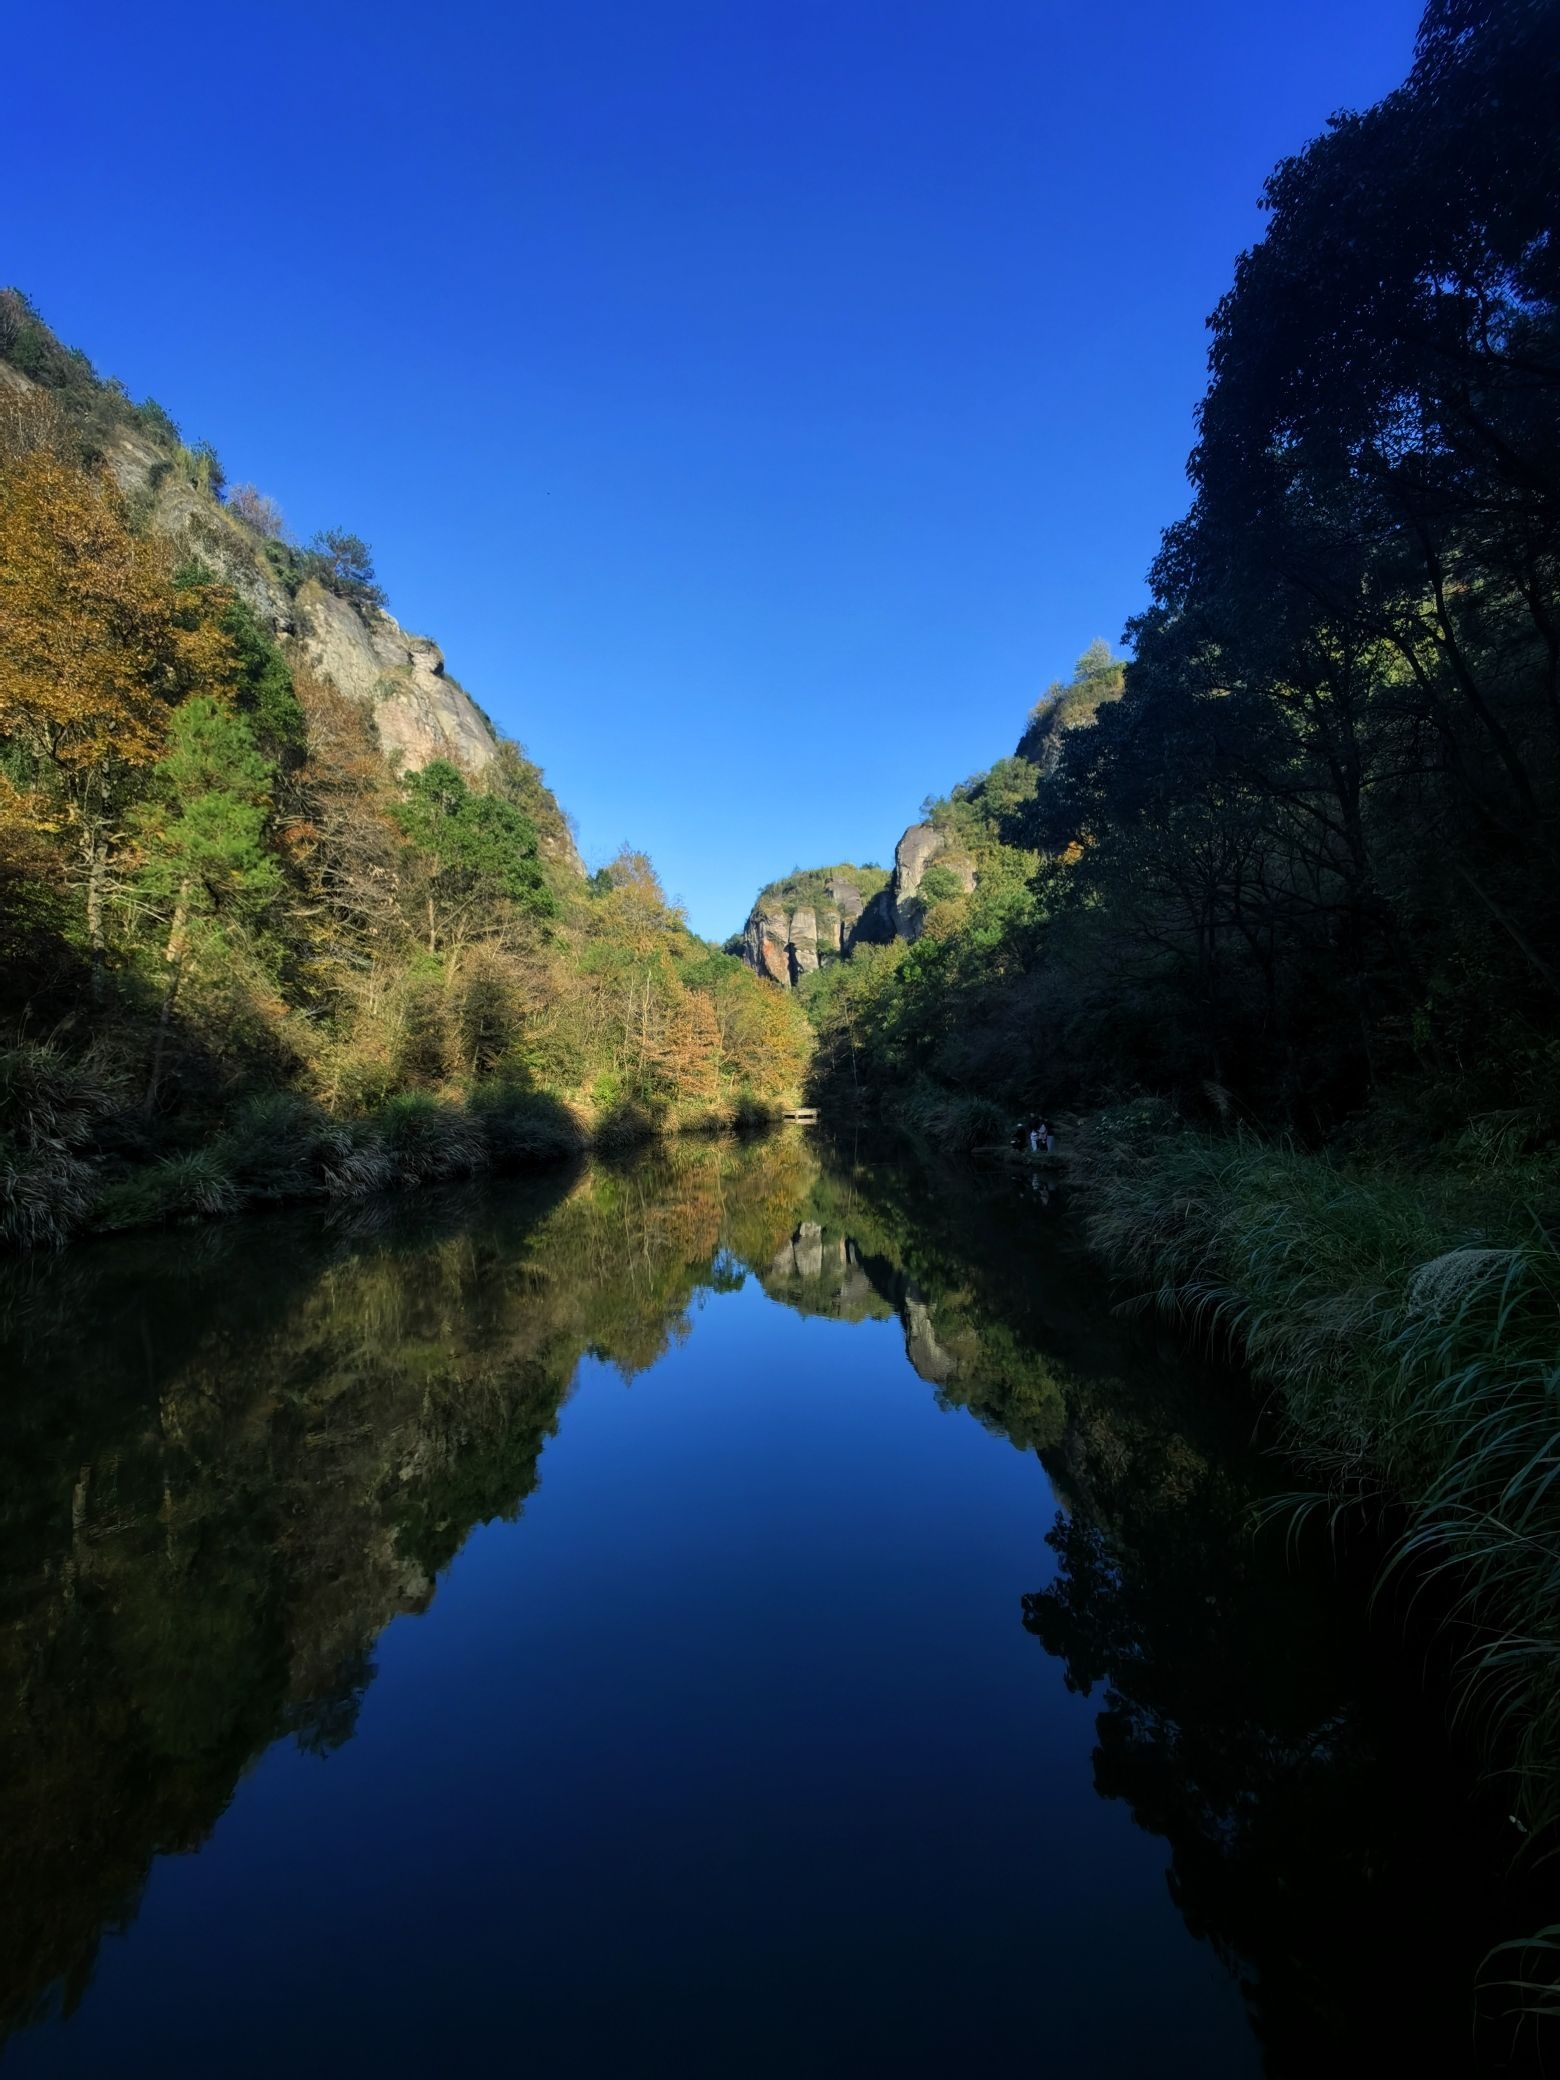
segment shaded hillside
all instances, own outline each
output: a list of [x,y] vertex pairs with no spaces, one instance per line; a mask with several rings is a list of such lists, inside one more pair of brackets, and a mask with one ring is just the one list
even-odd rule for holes
[[1036,765],[1048,776],[1054,772],[1061,758],[1066,732],[1093,724],[1103,706],[1121,696],[1125,686],[1126,660],[1116,656],[1104,639],[1095,639],[1078,659],[1070,682],[1053,682],[1033,709],[1015,755]]

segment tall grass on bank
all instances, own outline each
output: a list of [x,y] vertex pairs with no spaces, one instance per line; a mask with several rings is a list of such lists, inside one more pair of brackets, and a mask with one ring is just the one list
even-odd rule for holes
[[120,1100],[118,1088],[91,1056],[72,1056],[45,1042],[21,1041],[0,1049],[0,1241],[21,1248],[57,1245],[86,1219],[95,1195],[97,1172],[89,1150],[96,1128]]
[[1509,1136],[1479,1135],[1432,1173],[1370,1170],[1287,1148],[1185,1131],[1142,1106],[1098,1120],[1080,1150],[1094,1246],[1153,1292],[1159,1304],[1231,1339],[1278,1402],[1288,1447],[1323,1474],[1333,1497],[1390,1496],[1407,1514],[1387,1566],[1443,1575],[1448,1621],[1460,1629],[1463,1699],[1514,1758],[1517,1816],[1534,1834],[1560,1823],[1560,1162],[1512,1153]]

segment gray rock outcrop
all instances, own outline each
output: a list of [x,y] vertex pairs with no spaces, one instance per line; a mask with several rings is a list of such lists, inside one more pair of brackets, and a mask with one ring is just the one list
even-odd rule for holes
[[792,914],[790,949],[791,978],[794,983],[806,974],[816,972],[819,965],[819,920],[815,909],[799,908]]
[[384,608],[363,611],[314,582],[301,587],[295,603],[303,641],[312,666],[345,693],[373,708],[382,745],[399,767],[417,769],[440,757],[478,772],[496,753],[493,733],[468,695],[446,676],[443,656],[432,640],[406,632]]
[[964,894],[973,891],[976,878],[972,862],[958,848],[956,840],[932,823],[918,823],[905,830],[896,849],[894,870],[887,889],[891,901],[895,936],[913,941],[920,933],[927,906],[919,893],[927,870],[934,862],[955,876]]
[[928,821],[907,828],[896,847],[894,870],[868,900],[846,871],[830,871],[811,900],[786,902],[784,891],[817,882],[817,876],[796,876],[762,893],[741,934],[741,955],[758,973],[789,987],[830,959],[848,956],[855,946],[918,937],[928,907],[920,893],[926,872],[934,862],[952,872],[965,893],[975,887],[974,867],[954,836]]
[[792,981],[790,966],[790,918],[788,913],[774,907],[759,906],[749,915],[742,937],[742,956],[757,973],[788,988]]
[[[311,580],[292,594],[267,559],[258,538],[190,477],[168,442],[134,425],[116,425],[104,444],[104,458],[123,495],[157,533],[176,539],[233,588],[273,634],[300,642],[313,668],[346,694],[372,708],[381,744],[396,769],[419,768],[442,756],[477,774],[496,757],[495,733],[468,694],[447,675],[439,648],[426,638],[410,634],[383,608],[342,599]],[[0,393],[31,394],[39,388],[21,371],[0,361]]]
[[923,926],[927,906],[919,893],[927,868],[935,862],[954,873],[966,894],[974,888],[976,877],[972,862],[956,848],[956,842],[931,822],[910,825],[896,847],[894,869],[887,884],[867,904],[847,939],[845,951],[861,944],[887,944],[896,939],[915,940]]
[[[881,878],[881,869],[836,869],[825,875],[798,876],[763,891],[750,913],[740,937],[740,956],[760,974],[787,987],[847,952],[855,928],[868,906],[853,873],[873,881]],[[797,895],[798,883],[804,891],[811,886],[813,893]]]

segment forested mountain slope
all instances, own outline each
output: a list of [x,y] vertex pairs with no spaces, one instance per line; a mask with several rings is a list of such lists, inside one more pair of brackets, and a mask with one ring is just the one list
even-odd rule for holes
[[132,400],[56,340],[18,291],[0,292],[0,1236],[22,1243],[261,1198],[349,1192],[572,1148],[590,1137],[764,1115],[795,1096],[808,1049],[800,1013],[687,929],[642,856],[627,852],[587,881],[564,813],[524,752],[498,736],[428,642],[391,618],[363,541],[338,529],[300,548],[263,492],[227,485],[214,448],[186,443],[162,406]]
[[1551,6],[1436,3],[1426,15],[1412,76],[1372,110],[1338,119],[1267,184],[1268,227],[1216,311],[1188,514],[1166,531],[1119,698],[1098,702],[1090,659],[1020,742],[1035,785],[985,820],[1004,846],[1034,855],[1034,867],[998,905],[981,890],[873,973],[819,991],[852,1002],[846,1050],[826,1018],[820,1075],[858,1087],[994,1098],[1000,1108],[1103,1103],[1146,1091],[1322,1140],[1404,1121],[1428,1141],[1500,1111],[1541,1141],[1560,1130],[1560,484],[1560,17]]

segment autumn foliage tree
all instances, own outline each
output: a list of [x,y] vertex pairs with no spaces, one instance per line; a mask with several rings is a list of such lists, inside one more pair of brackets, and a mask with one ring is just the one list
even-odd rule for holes
[[131,776],[155,762],[162,749],[171,707],[193,690],[229,688],[236,667],[232,644],[216,620],[209,588],[176,589],[164,547],[132,533],[112,484],[39,446],[12,461],[0,474],[0,730],[25,778],[54,798],[73,836],[86,889],[86,924],[96,963],[103,957],[102,903],[113,817]]

